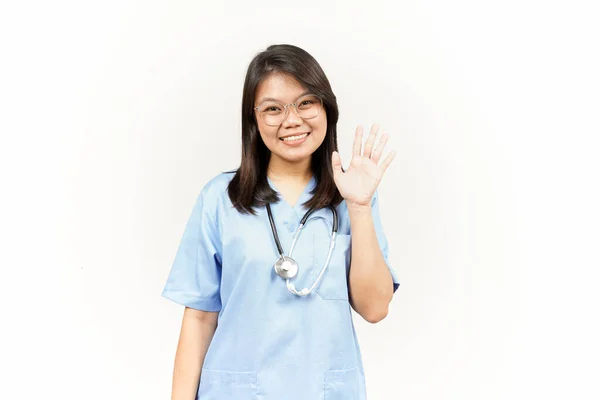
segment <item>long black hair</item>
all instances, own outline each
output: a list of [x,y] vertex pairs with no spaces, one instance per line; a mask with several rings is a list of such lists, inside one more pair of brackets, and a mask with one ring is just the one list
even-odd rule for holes
[[307,52],[299,47],[287,44],[281,44],[270,46],[255,56],[250,63],[245,78],[242,100],[242,146],[241,163],[228,187],[228,193],[232,203],[239,212],[256,215],[254,208],[263,206],[267,203],[280,201],[277,194],[269,185],[267,179],[267,170],[271,153],[264,143],[260,135],[254,111],[255,94],[260,83],[272,73],[280,73],[292,76],[305,88],[322,98],[327,120],[327,129],[324,141],[311,156],[311,167],[316,183],[312,198],[303,204],[307,207],[322,208],[329,204],[338,205],[343,199],[334,183],[331,160],[332,151],[338,151],[337,134],[337,125],[339,114],[336,98],[325,74],[318,62]]

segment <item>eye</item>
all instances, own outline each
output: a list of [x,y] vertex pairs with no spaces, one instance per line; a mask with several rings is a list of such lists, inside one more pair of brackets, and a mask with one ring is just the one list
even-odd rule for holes
[[260,105],[259,112],[271,115],[276,115],[282,113],[282,106],[281,106],[277,104],[270,103],[272,104],[265,104],[261,106]]
[[311,96],[306,96],[299,99],[297,105],[299,109],[306,110],[311,110],[320,105],[320,99],[313,95],[309,95]]

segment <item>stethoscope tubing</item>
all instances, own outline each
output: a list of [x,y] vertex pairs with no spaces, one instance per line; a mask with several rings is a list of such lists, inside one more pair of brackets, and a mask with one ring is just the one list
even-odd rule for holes
[[[306,288],[298,292],[295,287],[290,281],[290,278],[286,278],[286,287],[290,292],[299,296],[306,296],[312,292],[321,280],[323,275],[329,264],[335,244],[335,240],[337,235],[338,225],[338,218],[336,209],[332,205],[328,205],[333,215],[333,220],[330,244],[326,260],[317,278],[310,287],[310,289]],[[280,257],[284,258],[284,252],[277,231],[271,209],[270,204],[267,203],[266,207],[273,235]],[[294,235],[287,258],[288,256],[291,260],[295,245],[302,229],[310,216],[317,209],[311,208],[304,215]]]

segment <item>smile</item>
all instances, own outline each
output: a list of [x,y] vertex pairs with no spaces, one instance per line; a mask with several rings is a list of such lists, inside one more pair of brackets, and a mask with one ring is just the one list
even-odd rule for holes
[[300,141],[305,138],[309,135],[309,133],[306,133],[302,134],[293,136],[289,136],[284,138],[280,138],[280,140],[281,140],[288,143],[292,143]]

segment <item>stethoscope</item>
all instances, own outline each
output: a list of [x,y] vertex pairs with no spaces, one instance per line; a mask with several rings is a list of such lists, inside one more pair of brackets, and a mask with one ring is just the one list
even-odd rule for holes
[[294,235],[288,256],[285,255],[278,236],[276,228],[269,203],[266,207],[273,235],[280,257],[274,265],[275,272],[281,277],[285,279],[288,290],[292,293],[299,296],[305,296],[312,292],[319,282],[329,264],[330,260],[335,244],[335,240],[338,228],[338,218],[337,213],[334,207],[330,205],[327,207],[331,209],[333,216],[333,222],[332,231],[329,249],[326,260],[317,278],[310,289],[305,288],[298,292],[294,284],[290,282],[290,279],[296,276],[299,268],[297,263],[292,257],[293,250],[300,233],[308,218],[316,209],[311,208],[306,212],[300,222],[300,224]]

